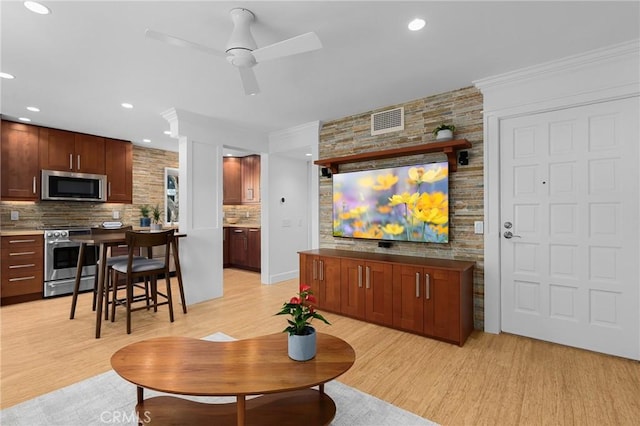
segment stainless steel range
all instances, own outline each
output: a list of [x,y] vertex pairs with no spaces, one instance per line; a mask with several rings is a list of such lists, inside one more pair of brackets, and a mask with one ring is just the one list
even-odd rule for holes
[[[70,241],[69,237],[75,234],[90,234],[90,228],[68,228],[64,229],[47,229],[44,233],[44,297],[50,297],[68,294],[72,294],[75,282],[80,243]],[[85,253],[84,266],[82,270],[80,285],[80,291],[92,290],[94,285],[94,278],[96,271],[96,250],[92,247],[87,247]]]

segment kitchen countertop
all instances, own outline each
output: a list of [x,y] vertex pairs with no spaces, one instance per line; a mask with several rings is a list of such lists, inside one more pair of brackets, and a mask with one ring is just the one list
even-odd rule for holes
[[223,227],[227,227],[246,228],[256,228],[260,229],[262,225],[258,224],[254,224],[256,223],[250,224],[240,223],[234,224],[224,223]]
[[27,229],[6,229],[8,230],[4,230],[0,231],[0,236],[10,236],[31,235],[42,235],[44,234],[44,230]]

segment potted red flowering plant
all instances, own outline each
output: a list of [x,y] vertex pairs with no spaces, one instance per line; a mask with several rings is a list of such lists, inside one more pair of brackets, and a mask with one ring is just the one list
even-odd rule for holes
[[291,298],[289,302],[285,302],[281,310],[275,315],[291,315],[291,318],[287,320],[289,325],[282,331],[289,334],[288,347],[289,355],[292,359],[300,361],[305,361],[314,357],[316,350],[316,337],[315,330],[311,325],[311,321],[315,318],[329,325],[331,324],[321,315],[317,312],[312,304],[316,303],[316,299],[313,295],[310,286],[302,284],[298,295]]

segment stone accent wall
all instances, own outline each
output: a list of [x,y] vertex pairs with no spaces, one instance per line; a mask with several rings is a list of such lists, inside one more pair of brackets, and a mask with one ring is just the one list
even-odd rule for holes
[[[18,229],[36,229],[44,226],[51,227],[64,227],[69,225],[86,226],[97,225],[105,221],[113,221],[112,214],[114,210],[120,211],[120,221],[126,224],[139,225],[140,205],[147,204],[154,206],[158,203],[162,210],[164,203],[164,167],[171,167],[177,168],[179,164],[178,153],[174,152],[133,146],[133,204],[77,202],[67,202],[45,201],[36,203],[32,202],[14,202],[6,201],[0,202],[0,225],[3,230]],[[17,221],[10,221],[10,214],[12,210],[18,211],[21,219]]]
[[[415,256],[474,261],[476,265],[474,275],[474,327],[480,330],[484,328],[484,282],[483,235],[474,234],[474,221],[483,221],[483,99],[481,93],[473,86],[339,119],[324,123],[320,132],[319,159],[330,158],[435,142],[432,130],[442,123],[456,125],[455,139],[465,138],[472,143],[472,148],[467,150],[469,154],[469,165],[458,165],[457,172],[449,174],[449,199],[450,211],[449,244],[394,242],[390,249],[379,248],[376,241],[332,237],[332,182],[330,178],[320,177],[319,190],[320,244],[321,248],[332,248],[357,251],[388,253]],[[447,158],[442,152],[346,164],[340,166],[340,171],[344,172],[442,161]],[[403,131],[371,136],[370,127],[370,114],[404,106],[405,118],[405,127]]]

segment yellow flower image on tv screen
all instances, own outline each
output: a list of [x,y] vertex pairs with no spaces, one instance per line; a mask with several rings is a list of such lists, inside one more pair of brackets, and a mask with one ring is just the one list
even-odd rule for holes
[[340,237],[401,241],[440,243],[448,243],[449,216],[448,193],[448,162],[437,163],[333,174],[333,236]]

